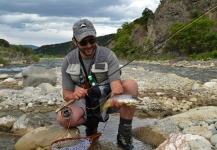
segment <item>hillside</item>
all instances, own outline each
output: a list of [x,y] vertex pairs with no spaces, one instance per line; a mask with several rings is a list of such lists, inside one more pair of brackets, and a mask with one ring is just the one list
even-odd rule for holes
[[[210,0],[206,1],[202,0],[162,0],[161,3],[157,9],[154,14],[155,15],[154,19],[150,19],[148,22],[148,27],[147,38],[148,36],[152,40],[154,44],[156,44],[160,42],[166,37],[169,35],[169,29],[172,23],[175,22],[180,22],[184,24],[190,23],[189,22],[193,19],[194,19],[198,17],[210,8],[216,5],[217,5],[217,0]],[[206,16],[210,18],[217,19],[217,10],[215,9],[207,14]]]
[[[61,56],[65,55],[71,51],[72,50],[76,48],[76,47],[72,41],[67,42],[58,44],[46,45],[40,47],[36,49],[35,48],[35,52],[38,54],[51,55],[61,55]],[[102,46],[107,46],[112,39],[114,38],[114,34],[110,34],[110,35],[101,36],[97,37],[97,43]]]
[[34,50],[40,47],[33,45],[20,45],[22,46],[30,48]]

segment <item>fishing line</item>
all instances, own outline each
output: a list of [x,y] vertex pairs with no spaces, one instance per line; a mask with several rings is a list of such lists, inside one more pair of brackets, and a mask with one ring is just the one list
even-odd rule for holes
[[202,14],[197,18],[191,21],[184,26],[177,30],[176,32],[169,36],[163,39],[162,41],[148,49],[148,50],[143,52],[143,53],[140,54],[136,57],[122,66],[118,69],[112,73],[107,76],[109,77],[107,77],[101,81],[97,83],[97,84],[87,90],[93,89],[91,88],[98,86],[103,82],[105,81],[112,75],[126,66],[134,61],[138,59],[142,56],[148,52],[148,53],[145,57],[147,58],[148,55],[151,54],[151,53],[154,49],[155,47],[159,47],[168,41],[176,35],[181,31],[188,27],[190,25],[194,23],[204,16],[205,15],[211,11],[217,8],[217,5],[215,5],[209,9]]
[[[97,86],[98,86],[103,82],[107,80],[108,80],[109,77],[119,71],[123,68],[131,63],[142,56],[147,53],[147,55],[145,57],[147,58],[155,48],[155,47],[159,47],[168,41],[180,32],[186,28],[190,25],[194,23],[204,16],[205,15],[211,11],[217,8],[217,4],[215,4],[215,5],[206,11],[198,17],[195,19],[191,21],[184,26],[179,29],[174,33],[171,35],[170,35],[162,40],[162,41],[157,44],[153,46],[147,50],[143,52],[133,59],[125,64],[115,71],[107,76],[106,78],[101,81],[97,83],[93,86],[91,88],[87,89],[88,91],[92,89]],[[65,105],[64,105],[60,108],[55,111],[58,112],[58,111],[63,109],[66,106],[72,103],[73,102],[75,101],[73,100],[68,101]]]

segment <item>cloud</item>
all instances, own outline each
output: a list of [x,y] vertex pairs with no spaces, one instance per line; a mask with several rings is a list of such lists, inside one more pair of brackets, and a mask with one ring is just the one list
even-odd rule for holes
[[32,44],[40,46],[46,44],[52,44],[70,41],[72,36],[72,26],[75,21],[82,18],[86,18],[92,21],[97,31],[98,36],[117,32],[118,27],[119,29],[124,22],[131,22],[135,19],[141,17],[144,9],[148,8],[154,11],[157,7],[159,3],[159,0],[146,1],[142,0],[97,0],[82,1],[68,0],[39,0],[35,1],[25,0],[0,0],[0,38],[7,40],[12,44]]

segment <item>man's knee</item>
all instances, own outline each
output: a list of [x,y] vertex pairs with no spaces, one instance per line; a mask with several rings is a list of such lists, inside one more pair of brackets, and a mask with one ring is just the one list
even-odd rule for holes
[[124,93],[129,94],[136,96],[138,95],[138,85],[135,80],[129,79],[128,80],[124,80],[122,81],[122,85],[124,89]]
[[122,83],[123,86],[126,87],[134,87],[134,88],[138,87],[138,85],[136,81],[132,79],[126,79],[128,80],[123,80]]

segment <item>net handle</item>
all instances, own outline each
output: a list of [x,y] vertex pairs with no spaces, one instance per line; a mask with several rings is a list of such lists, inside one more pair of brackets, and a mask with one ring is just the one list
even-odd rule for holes
[[100,133],[93,134],[95,135],[87,136],[88,137],[92,140],[95,138],[97,138],[101,136],[103,134],[99,132]]

